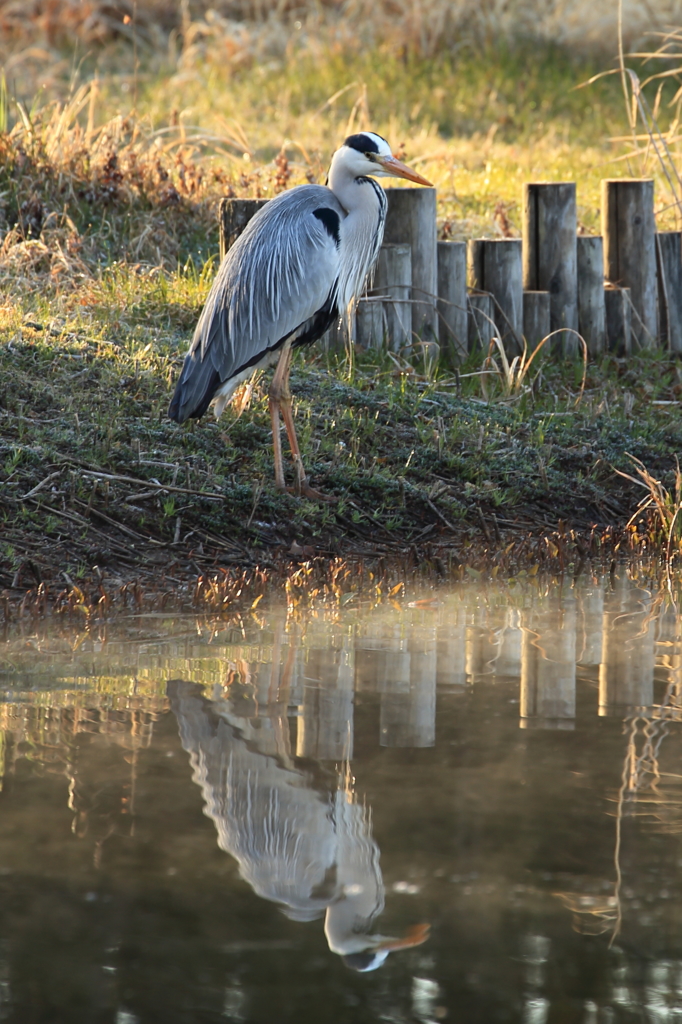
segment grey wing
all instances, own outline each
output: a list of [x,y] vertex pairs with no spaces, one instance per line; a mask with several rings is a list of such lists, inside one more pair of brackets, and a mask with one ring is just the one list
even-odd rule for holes
[[258,895],[283,904],[289,917],[308,921],[320,915],[330,901],[321,892],[335,861],[336,842],[329,797],[315,789],[307,773],[284,763],[282,758],[259,748],[274,730],[289,731],[285,707],[272,705],[264,708],[255,720],[236,716],[227,702],[207,701],[198,686],[180,681],[169,682],[168,692],[179,726],[181,743],[190,756],[194,780],[202,789],[206,813],[215,823],[219,846],[238,861],[241,873]]
[[168,414],[179,422],[204,412],[218,388],[260,361],[323,309],[335,305],[339,271],[339,226],[346,213],[331,191],[323,186],[307,185],[293,189],[268,202],[253,218],[223,261],[201,314]]

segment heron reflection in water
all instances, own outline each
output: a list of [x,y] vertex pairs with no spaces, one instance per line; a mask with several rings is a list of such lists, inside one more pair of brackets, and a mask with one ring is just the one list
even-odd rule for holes
[[297,766],[291,755],[286,704],[261,705],[254,715],[245,714],[248,708],[238,706],[239,699],[206,699],[200,686],[174,680],[167,688],[178,723],[182,745],[190,757],[194,781],[202,788],[206,813],[216,825],[219,846],[238,861],[241,874],[258,895],[280,904],[285,914],[294,921],[309,921],[325,915],[325,933],[330,948],[355,970],[368,971],[380,966],[392,950],[413,947],[427,940],[429,925],[416,925],[401,939],[370,933],[373,923],[384,908],[384,887],[379,864],[379,850],[372,837],[368,812],[354,801],[347,778],[333,776],[317,762],[306,761],[305,770]]

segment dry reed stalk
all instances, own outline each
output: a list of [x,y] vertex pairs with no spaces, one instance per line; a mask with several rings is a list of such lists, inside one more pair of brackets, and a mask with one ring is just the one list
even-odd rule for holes
[[[582,348],[583,370],[580,388],[575,401],[575,408],[579,405],[582,399],[586,383],[588,355],[587,346],[581,335],[567,328],[560,328],[544,337],[530,354],[524,338],[524,347],[522,353],[514,357],[510,363],[505,352],[504,347],[500,339],[495,335],[491,340],[488,352],[482,366],[483,371],[492,369],[498,376],[502,384],[504,396],[520,395],[534,359],[546,343],[554,337],[568,333],[577,335]],[[499,364],[493,353],[497,348],[499,356]],[[486,388],[482,378],[482,391],[486,394]]]
[[[175,140],[167,147],[156,145],[158,137],[135,120],[118,116],[95,128],[93,110],[98,91],[96,82],[79,88],[68,103],[54,103],[29,115],[18,103],[18,116],[12,129],[0,134],[0,179],[3,184],[0,200],[0,229],[5,229],[0,249],[0,282],[6,290],[17,289],[24,293],[47,287],[58,294],[75,290],[100,272],[101,267],[115,258],[175,268],[183,235],[203,229],[207,235],[215,229],[215,204],[219,196],[236,192],[222,168],[201,163],[198,137],[187,144]],[[106,231],[106,221],[117,216],[127,231]],[[89,111],[87,130],[79,121],[85,110]],[[248,191],[252,185],[249,179],[241,187]],[[105,247],[102,237],[111,236]],[[111,239],[119,250],[112,252]]]
[[619,475],[645,488],[648,492],[627,524],[626,529],[647,509],[653,509],[664,542],[666,564],[669,570],[676,553],[682,552],[682,473],[677,459],[676,466],[674,492],[670,492],[660,480],[656,479],[641,461],[633,456],[629,456],[633,462],[637,477],[615,469]]
[[[625,15],[624,0],[618,0],[618,67],[594,76],[584,84],[588,85],[605,76],[616,74],[620,76],[630,133],[627,137],[613,137],[612,142],[632,141],[632,149],[623,159],[639,161],[641,176],[651,173],[651,161],[656,162],[669,191],[669,200],[665,208],[674,207],[678,225],[682,225],[682,176],[679,172],[674,150],[681,140],[679,133],[680,115],[682,111],[682,84],[669,104],[675,109],[675,115],[669,129],[664,132],[660,126],[660,108],[663,84],[666,79],[675,78],[682,83],[682,64],[663,72],[656,72],[642,82],[636,72],[626,65],[625,48]],[[674,29],[664,32],[653,30],[658,26],[651,26],[646,35],[661,38],[662,42],[656,50],[633,51],[629,56],[644,61],[682,59],[682,29]],[[644,92],[644,86],[657,81],[659,85],[653,108]]]

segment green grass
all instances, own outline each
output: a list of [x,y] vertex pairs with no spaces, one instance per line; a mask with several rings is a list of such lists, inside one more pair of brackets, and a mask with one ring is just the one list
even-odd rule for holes
[[[459,381],[444,367],[430,380],[420,372],[402,372],[381,353],[363,353],[351,364],[320,352],[297,358],[292,376],[299,440],[314,485],[340,499],[334,504],[319,504],[274,490],[266,378],[257,382],[250,405],[239,418],[229,409],[218,423],[209,416],[181,429],[165,418],[168,399],[185,349],[187,332],[199,312],[209,282],[193,270],[144,276],[119,266],[89,288],[87,306],[78,302],[55,318],[48,300],[5,307],[0,320],[0,444],[5,586],[23,564],[34,563],[44,579],[90,579],[95,565],[113,574],[176,572],[217,559],[268,561],[276,551],[288,551],[293,543],[311,552],[393,554],[427,541],[462,553],[480,535],[482,514],[492,541],[498,528],[509,540],[556,528],[561,519],[587,534],[592,524],[623,524],[637,506],[638,490],[613,471],[633,469],[627,452],[667,479],[682,443],[682,430],[676,406],[652,404],[677,401],[682,390],[678,364],[661,355],[620,360],[610,356],[588,367],[586,387],[580,398],[582,365],[540,359],[517,394],[507,395],[501,379],[487,377],[485,402],[479,375],[483,355],[471,356]],[[157,483],[204,492],[219,498],[159,490]],[[43,480],[47,484],[27,501],[21,499]]]

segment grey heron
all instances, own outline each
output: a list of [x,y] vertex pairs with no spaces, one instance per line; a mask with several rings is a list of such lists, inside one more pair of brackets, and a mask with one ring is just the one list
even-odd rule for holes
[[347,966],[363,972],[379,967],[391,951],[419,945],[428,938],[428,924],[414,925],[402,939],[371,933],[372,924],[384,908],[384,887],[379,861],[379,849],[371,834],[370,813],[355,798],[346,776],[328,771],[310,759],[302,770],[291,755],[287,701],[280,699],[254,707],[255,713],[244,715],[244,706],[218,692],[214,700],[207,699],[199,686],[180,681],[168,682],[168,692],[178,724],[182,746],[189,755],[195,781],[202,789],[206,814],[215,824],[219,846],[237,860],[241,875],[259,896],[278,903],[290,919],[303,922],[325,916],[325,933],[330,950],[342,956]]
[[276,487],[286,490],[280,435],[280,413],[284,420],[296,473],[296,492],[315,499],[322,496],[310,486],[303,466],[292,414],[289,375],[293,349],[317,341],[338,317],[343,316],[361,292],[377,259],[383,238],[387,204],[385,192],[373,178],[390,175],[428,186],[430,182],[395,158],[386,140],[370,131],[349,136],[332,157],[327,186],[302,185],[282,193],[261,208],[223,259],[200,317],[169,408],[169,417],[179,423],[202,416],[213,401],[218,418],[238,386],[256,370],[277,364],[268,397],[272,424]]

